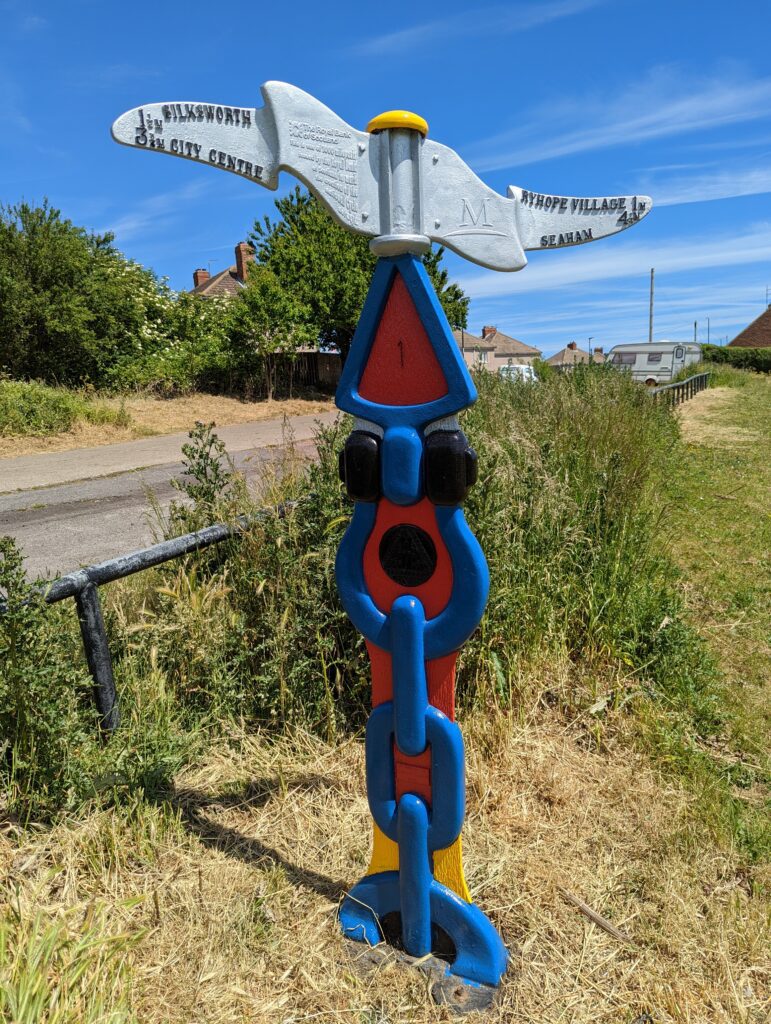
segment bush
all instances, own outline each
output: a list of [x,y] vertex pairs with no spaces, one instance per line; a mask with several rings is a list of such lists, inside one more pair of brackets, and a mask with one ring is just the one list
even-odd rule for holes
[[124,408],[114,409],[85,393],[46,385],[39,382],[26,382],[0,379],[0,436],[43,436],[70,430],[80,420],[92,423],[110,423],[120,426],[128,426],[132,420]]
[[702,345],[702,356],[705,361],[720,364],[728,364],[736,368],[765,373],[771,372],[771,347],[761,348],[749,348],[708,345]]

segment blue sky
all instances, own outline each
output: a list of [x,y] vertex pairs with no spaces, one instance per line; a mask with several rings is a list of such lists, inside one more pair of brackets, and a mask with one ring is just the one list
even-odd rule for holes
[[[448,265],[472,297],[470,331],[488,323],[549,353],[574,339],[584,347],[647,338],[649,269],[656,266],[656,338],[691,338],[698,319],[700,340],[723,340],[762,312],[771,278],[771,68],[768,61],[771,9],[767,0],[734,0],[729,9],[691,1],[571,0],[494,4],[400,2],[241,4],[77,0],[55,3],[0,0],[0,202],[48,199],[69,218],[94,230],[114,230],[118,247],[180,288],[190,287],[193,268],[210,265],[213,272],[233,262],[233,244],[245,237],[255,218],[272,212],[275,194],[234,176],[118,146],[110,139],[110,123],[124,110],[150,101],[206,101],[239,106],[260,105],[259,83],[272,79],[286,80],[313,94],[359,128],[381,110],[404,107],[427,117],[431,137],[457,150],[490,186],[503,193],[509,183],[544,193],[571,195],[651,194],[656,205],[649,218],[626,233],[580,247],[531,253],[528,267],[514,274],[489,272],[450,255]],[[282,175],[281,192],[294,182]]]

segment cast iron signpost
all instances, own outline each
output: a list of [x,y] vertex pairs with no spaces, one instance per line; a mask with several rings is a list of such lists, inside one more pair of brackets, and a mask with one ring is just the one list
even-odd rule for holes
[[477,476],[477,461],[455,417],[476,399],[475,389],[420,258],[434,241],[491,270],[522,270],[527,250],[563,247],[592,241],[630,227],[650,211],[651,200],[643,196],[580,198],[540,193],[511,186],[505,198],[487,187],[452,150],[428,139],[425,120],[404,110],[381,114],[359,132],[307,93],[281,82],[263,85],[263,108],[182,102],[148,104],[121,115],[111,129],[117,142],[220,168],[276,190],[281,169],[302,180],[342,226],[371,237],[370,246],[379,259],[337,392],[337,406],[355,416],[354,427],[340,456],[340,473],[355,510],[337,556],[336,573],[343,606],[366,639],[371,660],[373,709],[366,732],[367,795],[374,822],[373,852],[368,872],[343,901],[339,918],[347,936],[375,945],[397,924],[405,950],[418,958],[440,950],[451,955],[450,973],[474,985],[497,986],[507,964],[506,948],[491,922],[471,901],[463,873],[460,836],[465,810],[464,748],[453,711],[456,654],[481,619],[490,583],[484,556],[463,515],[462,502]]

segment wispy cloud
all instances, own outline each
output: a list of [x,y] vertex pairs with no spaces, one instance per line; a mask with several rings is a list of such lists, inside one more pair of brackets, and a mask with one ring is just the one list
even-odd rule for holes
[[689,175],[679,175],[656,182],[655,177],[645,183],[645,191],[652,195],[657,206],[679,205],[704,202],[737,197],[762,194],[771,192],[771,158],[760,166],[752,167],[724,168],[715,171]]
[[653,68],[645,78],[620,90],[607,89],[600,93],[554,100],[535,108],[512,129],[495,135],[472,145],[466,156],[475,168],[484,171],[507,168],[588,151],[605,149],[620,145],[635,145],[644,141],[682,135],[767,118],[771,107],[771,78],[746,79],[730,68],[711,77],[689,78],[673,66]]
[[109,65],[92,65],[80,68],[71,81],[74,86],[80,88],[110,87],[132,82],[137,82],[160,77],[162,72],[158,69],[140,66],[129,63],[118,63]]
[[454,15],[447,16],[382,35],[355,45],[350,52],[366,57],[401,54],[429,44],[433,47],[454,38],[467,38],[486,35],[506,35],[531,29],[580,13],[598,5],[605,0],[553,0],[553,2],[507,5],[473,9]]
[[198,199],[208,190],[208,183],[197,179],[173,191],[161,193],[141,200],[113,220],[109,220],[98,230],[112,232],[116,238],[116,242],[120,245],[129,240],[165,232],[180,218],[186,201]]
[[659,271],[672,274],[681,272],[758,263],[771,260],[771,223],[759,222],[732,234],[723,232],[684,238],[670,238],[644,242],[617,243],[606,247],[601,245],[588,251],[566,250],[562,253],[547,253],[536,259],[522,273],[502,275],[476,274],[461,277],[459,283],[474,300],[499,296],[511,296],[556,289],[587,283],[593,284],[636,276],[643,277],[653,265]]

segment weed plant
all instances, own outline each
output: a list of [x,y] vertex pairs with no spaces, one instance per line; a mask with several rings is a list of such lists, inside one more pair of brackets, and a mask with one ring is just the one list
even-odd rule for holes
[[0,378],[0,436],[42,436],[71,430],[80,421],[97,424],[113,424],[120,427],[130,426],[131,418],[123,406],[115,409],[97,400],[86,391],[75,391],[61,387],[54,387],[36,381],[28,382]]

